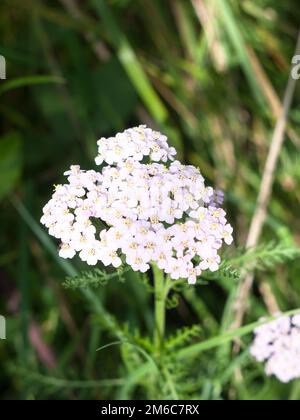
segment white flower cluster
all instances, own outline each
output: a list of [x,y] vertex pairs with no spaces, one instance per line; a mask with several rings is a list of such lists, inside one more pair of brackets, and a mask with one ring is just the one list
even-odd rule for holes
[[144,157],[149,156],[151,161],[160,162],[166,162],[173,159],[176,154],[175,148],[168,146],[167,137],[162,134],[144,126],[140,126],[126,130],[122,133],[118,133],[115,137],[106,138],[102,138],[97,142],[98,146],[98,155],[96,158],[96,164],[100,165],[104,162],[110,165],[114,164],[118,164],[123,162],[130,158],[136,161],[142,161]]
[[47,227],[51,235],[62,241],[60,256],[64,258],[73,258],[77,252],[82,260],[91,265],[96,265],[99,260],[106,266],[111,265],[118,268],[125,260],[135,271],[146,272],[150,267],[150,263],[154,263],[174,279],[186,278],[190,283],[194,283],[203,270],[217,271],[220,263],[218,252],[224,242],[232,244],[232,227],[227,223],[225,211],[218,206],[222,197],[211,188],[205,186],[203,177],[195,167],[182,165],[179,161],[172,161],[176,151],[168,145],[166,137],[144,126],[126,130],[114,138],[99,140],[99,155],[96,159],[97,165],[103,165],[101,171],[82,171],[79,166],[72,166],[70,171],[66,172],[68,184],[57,186],[52,198],[45,207],[41,223]]
[[271,322],[258,327],[255,331],[255,339],[250,351],[252,356],[259,362],[266,362],[265,371],[268,376],[275,375],[282,383],[287,383],[294,379],[300,378],[300,314],[292,317],[286,316],[282,316]]

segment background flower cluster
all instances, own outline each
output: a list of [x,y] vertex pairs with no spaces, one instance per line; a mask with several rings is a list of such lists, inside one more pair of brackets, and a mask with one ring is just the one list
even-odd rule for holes
[[255,331],[255,339],[251,349],[251,354],[258,362],[266,362],[265,371],[268,376],[274,375],[282,382],[286,383],[296,379],[300,378],[300,315],[296,315],[291,317],[287,316],[279,316],[276,320],[258,327]]

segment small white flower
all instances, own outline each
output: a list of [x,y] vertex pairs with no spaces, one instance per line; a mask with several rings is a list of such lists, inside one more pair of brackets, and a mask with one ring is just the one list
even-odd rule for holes
[[300,378],[300,329],[299,314],[293,317],[280,316],[275,320],[259,327],[255,331],[255,338],[250,350],[251,355],[259,362],[266,362],[265,369],[266,374],[270,376],[274,375],[282,382],[286,383],[298,378]]
[[76,254],[75,250],[68,244],[62,244],[59,252],[59,256],[62,258],[67,259],[72,259]]
[[100,245],[98,241],[94,241],[89,243],[84,247],[80,253],[80,258],[84,261],[89,265],[94,266],[98,263],[99,259],[99,249],[100,249],[99,245]]

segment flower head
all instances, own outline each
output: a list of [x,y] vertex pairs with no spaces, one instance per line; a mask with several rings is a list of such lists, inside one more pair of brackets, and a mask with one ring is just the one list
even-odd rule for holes
[[134,161],[141,161],[148,155],[151,161],[160,162],[158,161],[166,162],[173,159],[173,156],[177,154],[174,148],[168,146],[167,137],[160,133],[144,126],[140,126],[126,130],[122,133],[118,133],[115,137],[105,138],[101,138],[98,142],[98,155],[96,158],[96,164],[101,165],[104,161],[110,165],[121,163],[131,159]]
[[123,260],[137,271],[146,272],[154,262],[174,279],[187,278],[193,284],[204,269],[216,271],[220,263],[218,252],[223,243],[232,244],[232,227],[227,223],[225,211],[220,208],[222,195],[206,185],[200,171],[192,166],[185,166],[173,158],[176,154],[175,148],[169,147],[165,136],[144,126],[140,126],[121,133],[112,138],[98,140],[99,152],[95,162],[102,166],[100,171],[85,171],[74,165],[66,174],[69,183],[56,188],[51,200],[45,207],[41,222],[49,229],[49,233],[62,241],[60,256],[64,258],[72,258],[78,252],[81,259],[91,265],[96,265],[99,260],[105,265],[120,266]]
[[255,331],[255,339],[250,351],[252,356],[259,362],[266,362],[265,369],[266,374],[270,376],[274,375],[282,382],[287,383],[294,379],[300,378],[300,314],[292,317],[286,316],[282,316],[271,322],[258,327]]

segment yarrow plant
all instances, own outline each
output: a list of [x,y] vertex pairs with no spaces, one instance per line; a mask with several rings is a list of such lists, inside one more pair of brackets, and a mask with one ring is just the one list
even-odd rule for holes
[[227,223],[225,211],[220,207],[223,200],[222,194],[205,185],[205,181],[199,170],[193,166],[186,166],[175,160],[176,150],[168,145],[166,136],[145,126],[139,126],[118,134],[114,137],[99,139],[98,144],[98,155],[95,160],[100,170],[81,170],[79,166],[73,166],[65,174],[68,180],[68,184],[56,186],[53,197],[44,208],[41,221],[49,230],[50,234],[61,241],[59,255],[63,258],[72,258],[78,253],[81,259],[91,266],[101,262],[106,266],[120,267],[125,261],[134,271],[147,272],[153,264],[173,279],[187,279],[192,285],[204,270],[217,271],[221,261],[218,252],[224,242],[229,245],[233,240],[232,236],[233,228]]
[[[185,283],[194,284],[204,271],[216,272],[221,264],[220,251],[224,243],[230,245],[233,241],[233,229],[227,221],[226,214],[222,207],[224,194],[205,184],[205,180],[197,168],[181,164],[176,158],[176,150],[168,145],[167,136],[144,126],[129,129],[110,138],[103,138],[98,141],[98,154],[95,159],[98,170],[83,170],[75,164],[65,173],[67,183],[56,186],[51,199],[44,208],[41,223],[49,229],[49,234],[61,241],[59,256],[71,259],[77,255],[90,266],[95,266],[99,263],[116,268],[126,265],[136,272],[145,273],[152,268],[154,288],[149,288],[154,294],[154,316],[153,341],[137,340],[137,346],[144,345],[143,352],[150,352],[160,369],[171,394],[177,400],[175,381],[170,380],[169,368],[165,362],[169,349],[184,345],[199,332],[198,326],[188,327],[179,331],[178,335],[165,341],[165,329],[167,298],[170,291]],[[298,360],[300,355],[300,316],[282,318],[256,329],[256,337],[250,353],[258,360],[267,362],[266,371],[268,375],[275,374],[283,383],[300,376]],[[78,279],[69,280],[68,285],[87,284],[86,275],[80,274]],[[103,273],[104,279],[107,273],[99,270],[95,277],[89,276],[89,284],[95,284]],[[178,363],[170,368],[184,375]],[[127,331],[120,339],[127,338]],[[274,250],[278,261],[278,249]]]
[[258,327],[255,331],[255,339],[250,351],[253,357],[259,362],[266,362],[265,369],[266,374],[270,376],[275,375],[282,383],[287,383],[300,377],[300,315],[294,316],[279,316],[276,320]]

